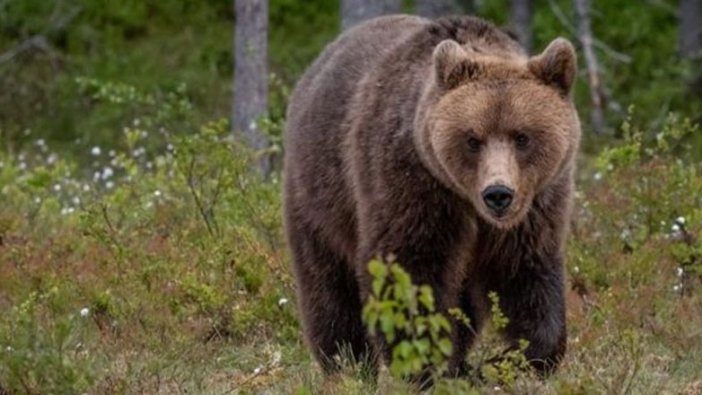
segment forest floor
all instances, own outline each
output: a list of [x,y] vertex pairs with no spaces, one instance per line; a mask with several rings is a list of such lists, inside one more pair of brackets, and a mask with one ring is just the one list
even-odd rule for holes
[[[32,155],[0,157],[0,310],[0,384],[6,393],[164,393],[379,394],[417,392],[384,369],[376,383],[365,378],[353,365],[337,376],[324,377],[305,346],[297,316],[290,263],[281,228],[280,178],[276,175],[264,183],[248,173],[248,155],[226,140],[226,126],[214,123],[187,137],[174,139],[149,158],[137,149],[146,135],[136,127],[125,134],[125,150],[92,149],[94,171],[86,177],[71,161],[53,158],[42,148]],[[505,380],[472,384],[464,380],[440,380],[435,393],[702,394],[702,290],[701,286],[702,180],[699,163],[686,162],[674,147],[685,133],[669,133],[667,145],[642,143],[636,136],[594,158],[583,159],[572,232],[567,253],[568,352],[559,370],[545,381],[517,370]],[[494,336],[487,336],[475,348],[482,351],[496,349]],[[677,123],[668,130],[695,129]]]

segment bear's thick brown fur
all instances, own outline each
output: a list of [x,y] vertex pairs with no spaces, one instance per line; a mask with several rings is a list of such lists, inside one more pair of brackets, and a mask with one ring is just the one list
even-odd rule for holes
[[440,311],[459,306],[470,319],[472,331],[458,325],[451,335],[454,346],[450,366],[456,372],[489,310],[488,292],[498,293],[502,310],[510,321],[504,332],[508,341],[529,340],[526,356],[538,371],[547,372],[555,367],[566,349],[566,332],[564,297],[563,248],[572,204],[575,158],[580,136],[579,120],[569,95],[576,73],[576,57],[571,43],[557,38],[539,56],[529,57],[512,37],[485,21],[470,17],[449,17],[434,21],[412,16],[392,16],[375,19],[351,29],[329,45],[299,81],[288,107],[284,180],[284,210],[287,236],[292,253],[301,314],[308,342],[323,367],[333,371],[341,348],[347,348],[357,360],[367,359],[376,347],[387,357],[388,346],[369,338],[361,319],[361,308],[370,291],[368,261],[393,255],[415,282],[432,286]]

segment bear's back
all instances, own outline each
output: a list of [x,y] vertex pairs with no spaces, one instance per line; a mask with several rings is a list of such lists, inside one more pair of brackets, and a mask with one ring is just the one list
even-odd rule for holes
[[355,218],[352,192],[345,177],[343,158],[344,138],[348,131],[349,104],[359,87],[361,80],[373,70],[392,49],[429,23],[427,19],[411,16],[400,15],[377,18],[352,28],[328,46],[302,77],[292,93],[287,113],[285,137],[285,165],[284,169],[286,220],[289,233],[299,231],[292,222],[300,223],[319,232],[338,250],[352,255],[355,245]]

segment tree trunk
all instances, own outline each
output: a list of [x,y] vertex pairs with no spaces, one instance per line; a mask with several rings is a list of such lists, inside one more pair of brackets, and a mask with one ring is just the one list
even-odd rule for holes
[[702,0],[680,0],[679,5],[679,52],[681,57],[687,58],[691,58],[699,54],[702,48],[700,43],[702,26]]
[[511,0],[511,24],[515,30],[522,45],[526,48],[529,53],[532,49],[532,0]]
[[461,5],[455,0],[416,0],[415,7],[415,11],[418,15],[430,18],[434,18],[443,16],[463,13]]
[[345,30],[355,25],[364,20],[383,15],[397,13],[401,12],[402,0],[341,0],[341,21],[342,29]]
[[[267,33],[268,27],[268,0],[235,0],[235,12],[236,20],[235,24],[234,73],[234,94],[232,112],[232,127],[235,134],[243,137],[248,145],[254,150],[259,152],[268,147],[268,140],[263,134],[259,124],[260,118],[266,114],[268,97]],[[270,172],[270,160],[267,155],[260,155],[261,157],[256,165],[260,172],[265,176]]]
[[605,128],[605,123],[603,107],[604,107],[604,94],[599,73],[599,67],[596,55],[593,46],[593,38],[591,29],[590,8],[590,0],[574,0],[577,20],[577,26],[578,38],[582,46],[586,65],[591,96],[591,102],[592,106],[591,113],[591,120],[593,129],[597,133],[603,132]]

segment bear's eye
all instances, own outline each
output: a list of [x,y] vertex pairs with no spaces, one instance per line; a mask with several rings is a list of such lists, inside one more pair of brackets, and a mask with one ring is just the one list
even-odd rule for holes
[[472,137],[471,136],[468,140],[468,147],[471,153],[472,152],[479,152],[481,147],[481,142],[479,139]]
[[515,138],[515,142],[518,149],[523,149],[527,148],[530,142],[530,138],[524,133],[518,133]]

